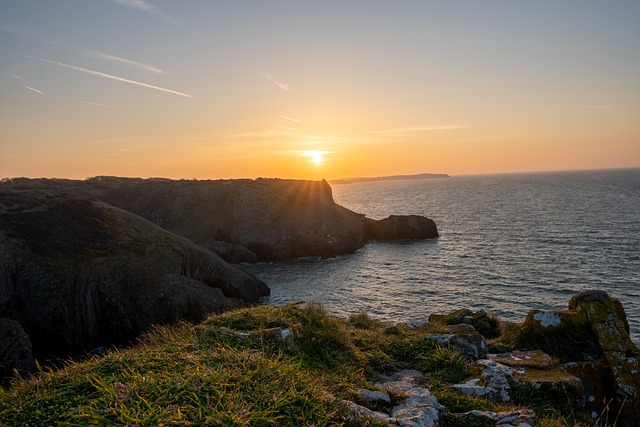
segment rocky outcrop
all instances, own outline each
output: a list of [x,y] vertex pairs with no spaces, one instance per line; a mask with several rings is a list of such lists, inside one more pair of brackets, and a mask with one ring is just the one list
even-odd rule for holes
[[[539,346],[567,362],[567,369],[582,380],[584,388],[595,394],[586,397],[594,415],[601,414],[607,404],[614,413],[620,412],[622,420],[636,420],[640,419],[640,352],[629,336],[629,326],[626,319],[626,315],[619,300],[609,296],[605,291],[585,291],[574,296],[569,302],[568,311],[530,311],[523,325],[523,335],[528,343]],[[621,421],[618,425],[628,425]]]
[[[392,216],[384,220],[371,220],[334,203],[331,186],[325,181],[310,181],[271,179],[206,181],[96,177],[85,181],[12,179],[0,184],[8,188],[77,194],[103,201],[143,217],[172,232],[178,234],[219,253],[229,261],[252,261],[254,255],[261,260],[275,260],[308,256],[331,257],[356,251],[371,240],[414,239],[438,237],[437,228],[432,220],[417,216]],[[249,251],[223,244],[218,242],[239,245]]]
[[366,219],[365,225],[367,238],[371,240],[378,240],[382,241],[389,240],[418,239],[422,239],[438,237],[438,233],[436,225],[434,221],[425,217],[414,215],[391,215],[385,219],[379,220]]
[[231,309],[269,294],[268,287],[252,275],[227,263],[210,251],[128,212],[103,203],[56,193],[0,191],[0,316],[17,321],[29,336],[35,357],[66,356],[90,350],[95,347],[126,343],[152,324],[201,319],[208,313]]

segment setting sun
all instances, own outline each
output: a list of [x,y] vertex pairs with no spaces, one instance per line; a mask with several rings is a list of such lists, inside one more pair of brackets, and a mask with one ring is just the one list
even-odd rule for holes
[[324,155],[332,153],[328,151],[311,150],[307,150],[303,152],[303,156],[310,157],[311,162],[315,165],[320,165],[324,160]]

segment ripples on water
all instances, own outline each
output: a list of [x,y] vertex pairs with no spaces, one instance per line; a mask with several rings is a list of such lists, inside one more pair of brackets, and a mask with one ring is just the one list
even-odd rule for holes
[[434,240],[373,243],[355,253],[328,260],[308,258],[276,263],[263,263],[244,266],[270,285],[273,292],[267,303],[275,306],[305,299],[322,304],[335,315],[344,316],[363,310],[385,321],[423,320],[431,313],[441,313],[460,308],[484,309],[509,320],[522,321],[530,309],[565,309],[572,294],[587,289],[602,289],[621,300],[629,319],[633,339],[640,343],[640,169],[626,170],[453,177],[446,179],[368,182],[333,186],[336,203],[378,220],[392,214],[418,214],[433,218],[442,237]]

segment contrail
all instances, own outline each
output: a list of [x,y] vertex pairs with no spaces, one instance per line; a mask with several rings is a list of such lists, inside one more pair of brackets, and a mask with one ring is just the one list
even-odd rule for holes
[[289,85],[280,82],[276,79],[269,73],[268,72],[264,72],[264,74],[267,80],[273,83],[281,89],[287,91],[291,90],[290,89]]
[[113,110],[117,109],[116,108],[108,105],[94,102],[88,101],[84,101],[84,103],[91,105],[96,106]]
[[64,67],[92,75],[109,79],[140,86],[165,92],[190,98],[193,96],[180,92],[156,86],[145,83],[132,80],[121,77],[100,72],[84,68],[55,61],[37,57],[21,54],[17,54],[24,57],[58,65]]
[[41,91],[35,88],[28,86],[22,86],[25,88],[36,93],[41,95],[45,95],[44,92]]

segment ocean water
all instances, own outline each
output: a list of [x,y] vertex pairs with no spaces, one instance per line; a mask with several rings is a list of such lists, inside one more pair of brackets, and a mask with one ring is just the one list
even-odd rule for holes
[[362,311],[387,322],[423,321],[432,313],[446,313],[459,308],[482,309],[508,320],[523,321],[530,309],[566,309],[569,299],[577,292],[590,289],[602,289],[621,301],[627,314],[633,340],[640,344],[640,169],[471,176],[421,180],[381,181],[333,186],[334,199],[337,203],[371,218],[380,219],[392,214],[418,214],[433,218],[441,236],[432,240],[370,243],[356,253],[331,259],[307,258],[281,262],[247,265],[243,266],[266,282],[273,291],[266,304],[279,305],[304,300],[322,304],[333,314],[344,317]]

